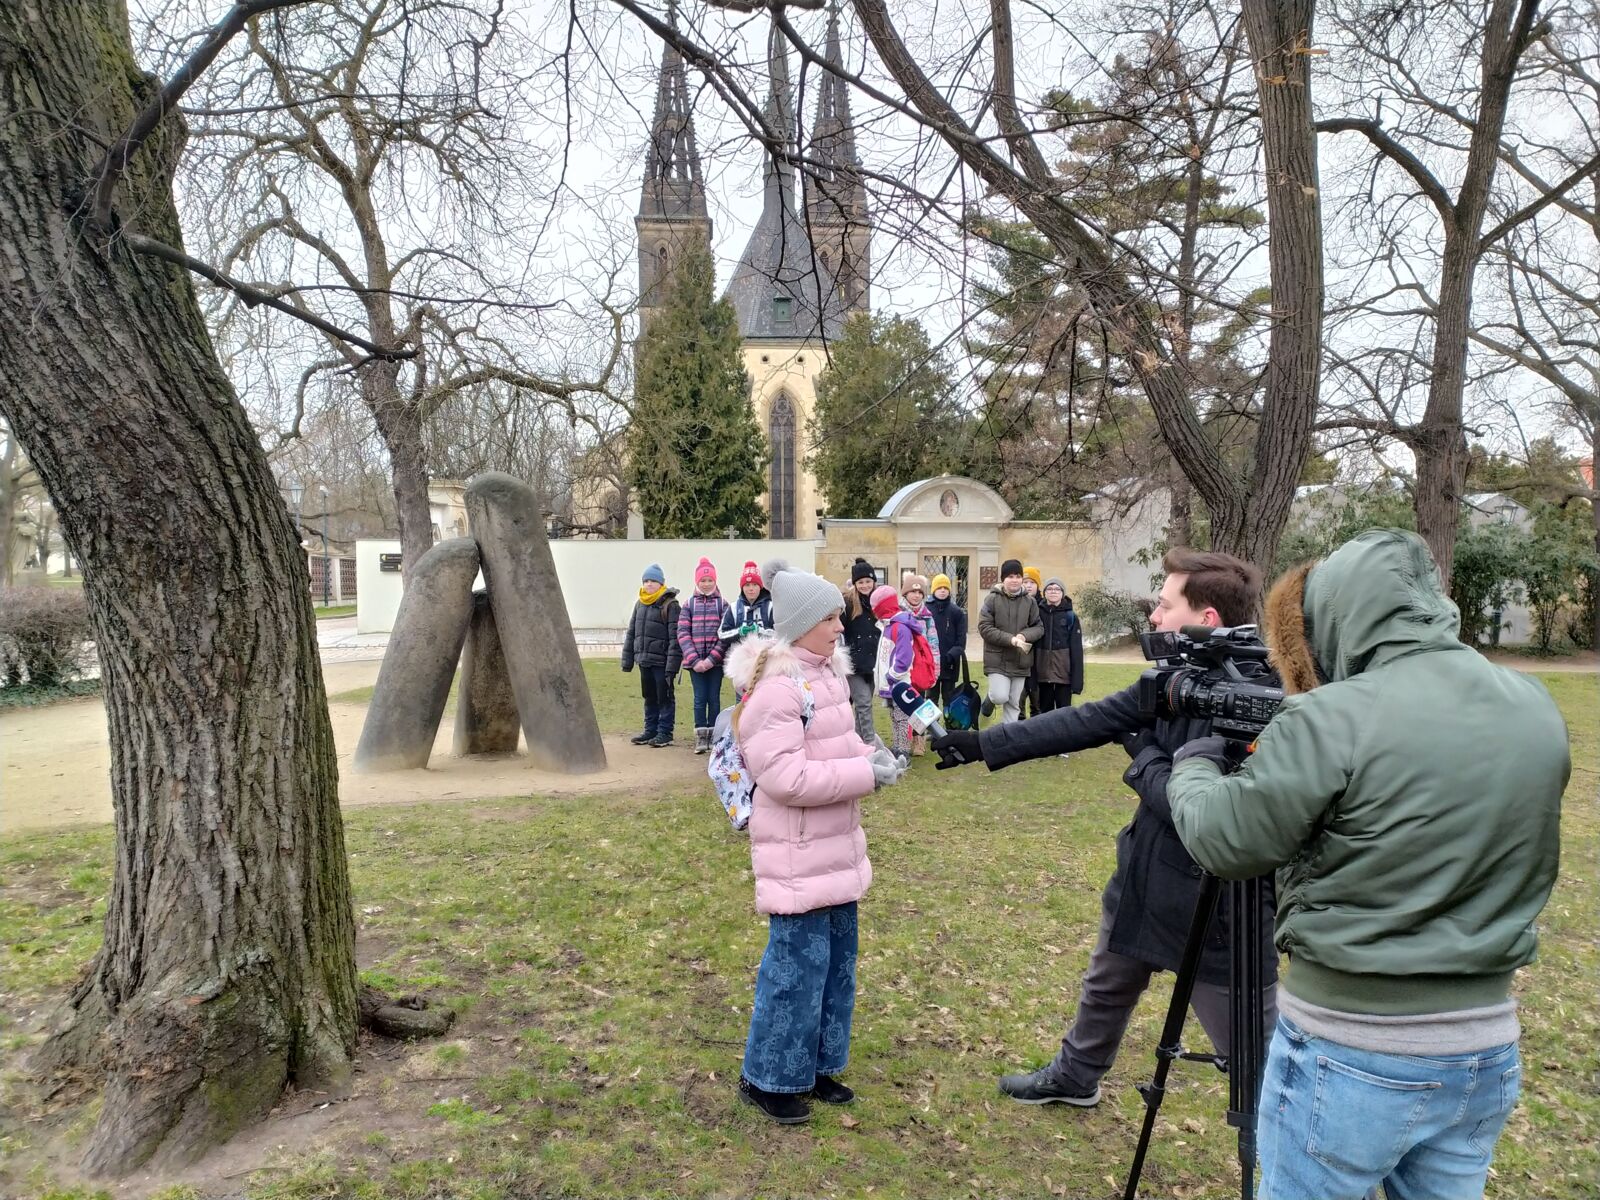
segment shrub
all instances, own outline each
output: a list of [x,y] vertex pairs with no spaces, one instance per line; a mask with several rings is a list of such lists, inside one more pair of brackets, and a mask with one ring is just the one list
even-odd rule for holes
[[1149,629],[1149,618],[1154,606],[1151,598],[1120,590],[1109,589],[1097,582],[1078,588],[1073,598],[1074,606],[1091,641],[1102,642],[1130,636],[1134,638]]
[[41,588],[14,588],[0,593],[0,684],[6,687],[50,688],[81,675],[93,660],[88,602],[79,590]]

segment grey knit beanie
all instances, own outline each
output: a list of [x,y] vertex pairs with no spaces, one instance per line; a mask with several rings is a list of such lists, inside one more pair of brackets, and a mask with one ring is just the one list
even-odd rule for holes
[[843,597],[838,586],[818,575],[796,569],[781,558],[763,564],[761,574],[771,592],[774,630],[778,637],[791,642],[802,636],[821,621],[843,608]]

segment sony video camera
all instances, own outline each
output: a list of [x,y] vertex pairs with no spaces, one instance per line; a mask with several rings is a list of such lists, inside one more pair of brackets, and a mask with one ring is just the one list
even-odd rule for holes
[[[1269,676],[1264,666],[1269,653],[1253,625],[1226,628],[1187,625],[1179,632],[1150,632],[1139,635],[1144,658],[1157,664],[1140,675],[1139,697],[1142,714],[1152,718],[1209,720],[1214,734],[1245,743],[1253,742],[1276,713],[1286,695],[1281,687],[1268,685]],[[1240,664],[1264,664],[1247,674]]]

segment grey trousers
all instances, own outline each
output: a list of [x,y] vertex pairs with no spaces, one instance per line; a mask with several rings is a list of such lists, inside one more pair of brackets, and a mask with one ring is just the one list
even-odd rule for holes
[[[1108,949],[1112,915],[1103,908],[1097,941],[1082,983],[1076,1016],[1063,1041],[1056,1065],[1068,1078],[1086,1091],[1092,1090],[1111,1067],[1136,1004],[1158,968]],[[1228,987],[1196,980],[1190,1006],[1218,1054],[1228,1055],[1230,1048]],[[1264,1045],[1270,1044],[1277,1021],[1276,983],[1265,986],[1262,996]]]
[[868,745],[872,745],[875,734],[873,712],[874,689],[873,682],[857,674],[851,673],[848,678],[848,684],[855,721],[856,732]]

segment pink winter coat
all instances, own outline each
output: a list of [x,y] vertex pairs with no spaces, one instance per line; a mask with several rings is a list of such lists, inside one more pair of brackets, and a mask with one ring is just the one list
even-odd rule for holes
[[[869,748],[856,733],[847,680],[853,667],[842,643],[829,660],[768,635],[744,639],[729,656],[726,676],[742,692],[751,685],[757,659],[764,647],[770,650],[760,678],[743,701],[739,724],[739,744],[755,785],[749,832],[759,914],[797,914],[861,899],[871,883],[872,870],[861,825],[860,799],[875,790]],[[802,677],[813,695],[814,713],[809,723],[802,723],[802,694],[791,675]]]

